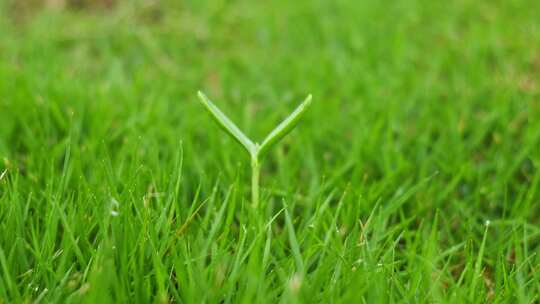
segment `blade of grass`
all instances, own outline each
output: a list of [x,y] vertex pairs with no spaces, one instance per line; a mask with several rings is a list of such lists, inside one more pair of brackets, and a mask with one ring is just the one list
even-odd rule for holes
[[475,298],[478,294],[477,290],[477,286],[482,278],[484,253],[486,245],[487,236],[489,228],[489,223],[486,224],[482,241],[477,257],[476,262],[474,266],[474,270],[473,277],[470,290],[469,291],[469,300],[473,303]]
[[[297,273],[301,274],[303,277],[304,273],[304,268],[305,270],[303,259],[301,255],[300,248],[300,247],[297,240],[295,230],[289,213],[286,207],[285,210],[285,215],[286,225],[288,232],[289,240],[294,258],[296,262]],[[286,206],[286,203],[284,201],[284,205]]]
[[[11,295],[14,299],[20,297],[20,295],[16,287],[16,286],[11,277],[12,276],[9,268],[8,267],[8,263],[3,249],[0,245],[0,265],[2,269],[3,275],[2,277],[4,282],[6,286],[7,292],[9,294],[13,294]],[[1,283],[3,281],[1,280],[0,280]]]

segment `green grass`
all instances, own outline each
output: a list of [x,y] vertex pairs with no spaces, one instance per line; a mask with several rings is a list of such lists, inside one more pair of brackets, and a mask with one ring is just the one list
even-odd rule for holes
[[[540,1],[344,1],[274,1],[265,5],[246,1],[166,1],[160,6],[145,1],[105,9],[24,10],[0,0],[0,287],[0,303],[121,303],[125,302],[230,303],[434,303],[534,303],[540,301],[540,52]],[[267,154],[262,170],[261,207],[251,207],[249,161],[242,148],[217,128],[197,99],[197,90],[204,90],[250,138],[262,138],[310,92],[315,99],[300,126]]]

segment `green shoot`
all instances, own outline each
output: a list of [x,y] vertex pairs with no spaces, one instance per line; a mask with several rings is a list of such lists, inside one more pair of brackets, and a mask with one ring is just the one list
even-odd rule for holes
[[252,141],[221,111],[199,90],[198,95],[199,99],[222,129],[226,131],[229,135],[245,148],[251,159],[252,178],[251,189],[253,206],[258,206],[259,202],[260,161],[264,155],[268,152],[270,148],[278,142],[295,128],[311,103],[312,98],[311,94],[281,123],[269,133],[269,135],[263,140],[261,144]]

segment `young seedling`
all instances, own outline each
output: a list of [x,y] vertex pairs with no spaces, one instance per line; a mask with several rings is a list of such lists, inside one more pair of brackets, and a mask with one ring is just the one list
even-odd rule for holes
[[293,130],[298,123],[310,104],[313,96],[310,95],[282,122],[270,132],[268,136],[263,140],[261,144],[252,141],[221,111],[199,90],[198,95],[199,99],[222,129],[224,130],[246,150],[251,158],[252,180],[251,187],[252,199],[252,203],[255,208],[259,203],[259,188],[260,166],[260,162],[269,149],[286,135]]

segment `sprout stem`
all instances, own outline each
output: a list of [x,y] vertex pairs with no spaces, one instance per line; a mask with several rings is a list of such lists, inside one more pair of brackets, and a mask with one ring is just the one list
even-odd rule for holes
[[260,169],[260,165],[257,157],[256,156],[252,156],[251,162],[252,172],[252,182],[251,187],[252,197],[252,201],[253,207],[258,207],[259,201],[259,189]]

